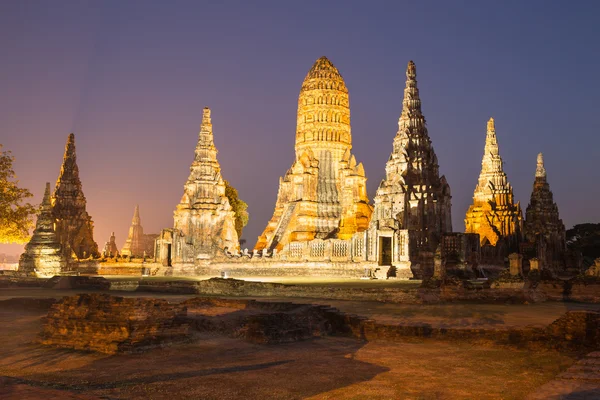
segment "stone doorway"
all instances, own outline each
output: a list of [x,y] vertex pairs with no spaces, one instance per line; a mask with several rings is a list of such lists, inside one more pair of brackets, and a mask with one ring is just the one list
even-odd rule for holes
[[392,237],[379,237],[379,265],[384,266],[391,265],[392,261]]
[[170,243],[168,244],[167,245],[167,266],[172,266],[172,261],[171,263],[172,257],[172,244]]

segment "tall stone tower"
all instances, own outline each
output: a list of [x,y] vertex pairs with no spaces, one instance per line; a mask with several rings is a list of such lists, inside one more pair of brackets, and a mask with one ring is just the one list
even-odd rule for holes
[[[480,242],[482,246],[496,246],[501,239],[506,247],[503,251],[516,251],[522,234],[522,211],[519,203],[514,203],[513,188],[508,182],[507,177],[503,169],[503,163],[499,150],[496,134],[494,119],[490,118],[487,124],[486,142],[482,162],[482,167],[477,185],[474,192],[473,203],[469,208],[466,214],[465,223],[467,233],[476,233],[480,235]],[[504,257],[501,253],[497,257]]]
[[[393,141],[393,149],[386,165],[386,178],[381,182],[374,199],[374,210],[369,229],[370,243],[368,251],[370,260],[377,261],[382,265],[397,265],[402,262],[433,264],[433,256],[443,233],[452,232],[451,211],[451,195],[450,188],[444,176],[440,177],[438,163],[421,109],[421,102],[417,85],[415,64],[410,60],[406,72],[406,82],[401,115],[398,122],[398,130]],[[401,230],[407,231],[408,235],[403,236]]]
[[143,256],[146,247],[145,244],[145,240],[139,212],[139,205],[135,205],[134,215],[132,221],[126,241],[121,251],[121,255],[134,257],[137,256]]
[[352,154],[349,100],[347,87],[337,68],[325,57],[321,57],[314,64],[308,73],[301,87],[298,103],[295,154],[295,161],[280,182],[277,200],[273,216],[256,244],[255,249],[280,249],[290,241],[307,241],[317,238],[324,239],[331,238],[350,239],[354,233],[366,230],[372,211],[366,192],[366,178],[363,165],[358,163]]
[[60,243],[54,229],[54,220],[50,196],[50,183],[46,183],[45,191],[39,214],[37,218],[36,227],[30,240],[25,247],[25,251],[21,256],[19,262],[19,272],[44,276],[51,276],[60,273],[63,268],[67,265],[67,259],[62,252]]
[[177,263],[192,263],[199,259],[207,259],[217,255],[222,255],[226,249],[232,252],[239,251],[239,242],[235,226],[235,214],[225,193],[225,184],[221,174],[221,168],[217,158],[217,150],[214,144],[211,111],[207,106],[203,111],[202,123],[195,152],[195,157],[190,169],[190,174],[184,186],[184,193],[174,212],[174,228],[170,230],[163,230],[158,241],[160,252],[157,256],[164,264]]
[[535,256],[542,260],[542,267],[556,268],[561,266],[564,259],[566,248],[565,226],[560,218],[557,205],[553,199],[553,195],[547,181],[547,176],[542,153],[539,153],[537,157],[537,164],[534,182],[530,202],[526,209],[526,216],[524,224],[524,232],[525,240],[535,246],[536,252]]
[[74,254],[80,259],[99,255],[98,246],[93,237],[93,222],[86,210],[86,199],[83,193],[76,160],[75,141],[74,133],[70,133],[66,145],[62,167],[51,199],[54,217],[56,221],[56,233],[62,246],[65,256],[70,257]]

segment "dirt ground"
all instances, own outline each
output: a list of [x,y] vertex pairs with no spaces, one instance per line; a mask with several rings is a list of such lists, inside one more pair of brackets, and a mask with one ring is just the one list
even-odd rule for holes
[[575,363],[573,356],[545,350],[524,350],[487,343],[475,343],[443,341],[428,339],[408,339],[403,342],[363,342],[347,338],[330,337],[280,345],[260,345],[218,336],[198,335],[192,343],[168,347],[137,354],[111,356],[42,347],[34,343],[45,313],[0,309],[0,324],[3,339],[0,343],[0,399],[195,399],[522,399]]

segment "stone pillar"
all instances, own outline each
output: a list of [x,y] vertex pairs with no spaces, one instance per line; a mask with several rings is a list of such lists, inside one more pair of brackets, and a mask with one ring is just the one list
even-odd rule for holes
[[522,274],[522,261],[523,257],[521,254],[515,253],[512,253],[508,256],[509,260],[510,276],[521,276]]
[[441,249],[441,243],[437,248],[434,258],[434,267],[433,278],[436,279],[444,279],[446,275],[446,272],[445,263],[442,258]]
[[540,270],[540,260],[537,258],[534,258],[530,259],[530,268],[529,272],[538,271]]

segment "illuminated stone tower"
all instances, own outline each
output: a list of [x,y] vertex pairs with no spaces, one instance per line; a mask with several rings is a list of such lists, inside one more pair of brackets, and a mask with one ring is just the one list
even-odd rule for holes
[[[393,141],[393,149],[386,165],[386,178],[381,182],[374,199],[374,212],[370,223],[369,234],[371,238],[369,249],[369,260],[378,260],[381,265],[397,265],[403,262],[433,264],[433,256],[443,233],[452,232],[451,217],[451,195],[450,188],[444,176],[440,177],[438,163],[421,109],[421,102],[417,85],[415,64],[410,60],[406,72],[406,82],[401,115],[398,122],[398,130]],[[401,231],[407,231],[404,237]]]
[[469,208],[466,214],[465,223],[467,233],[476,233],[480,235],[480,242],[482,246],[496,246],[501,238],[508,247],[505,251],[516,251],[521,237],[522,227],[522,211],[519,203],[514,203],[513,188],[508,182],[507,177],[503,169],[503,161],[499,154],[499,149],[496,134],[494,119],[490,118],[487,125],[486,141],[479,180],[474,192],[473,203]]
[[324,239],[331,238],[350,239],[354,233],[366,230],[372,210],[367,198],[365,173],[362,164],[358,164],[352,154],[349,100],[347,87],[337,68],[325,57],[320,57],[308,73],[302,85],[298,101],[295,153],[295,161],[280,182],[277,200],[273,216],[256,244],[256,249],[280,249],[290,241],[307,241],[317,238]]
[[145,240],[139,212],[139,205],[135,206],[134,214],[127,238],[125,243],[121,251],[121,255],[134,257],[138,256],[143,256],[146,247],[145,244]]
[[62,246],[63,251],[66,257],[70,257],[74,254],[77,258],[82,259],[91,256],[99,256],[98,246],[93,237],[93,222],[86,210],[86,199],[83,193],[76,158],[74,133],[70,133],[65,149],[63,162],[53,195],[51,199],[56,226],[56,233]]
[[170,230],[163,230],[157,242],[161,249],[157,256],[164,264],[179,263],[192,263],[199,259],[207,259],[219,255],[223,255],[226,249],[232,252],[239,251],[239,243],[237,233],[235,229],[235,214],[225,193],[225,184],[221,174],[221,168],[217,158],[217,150],[214,143],[210,108],[204,108],[202,122],[193,162],[190,168],[190,174],[184,186],[184,193],[174,212],[174,228]]
[[524,224],[524,236],[526,241],[535,245],[536,251],[535,256],[541,260],[544,267],[556,268],[560,266],[563,260],[566,249],[565,226],[560,218],[557,205],[553,199],[553,195],[548,184],[546,170],[544,166],[543,156],[540,152],[537,157],[537,164],[533,189],[531,196],[530,202],[526,210],[526,216]]
[[25,251],[21,256],[19,262],[19,272],[44,276],[50,276],[60,273],[67,263],[67,259],[62,252],[60,243],[54,229],[54,220],[50,198],[50,183],[46,183],[45,191],[40,211],[37,217],[36,227],[30,240],[25,247]]

